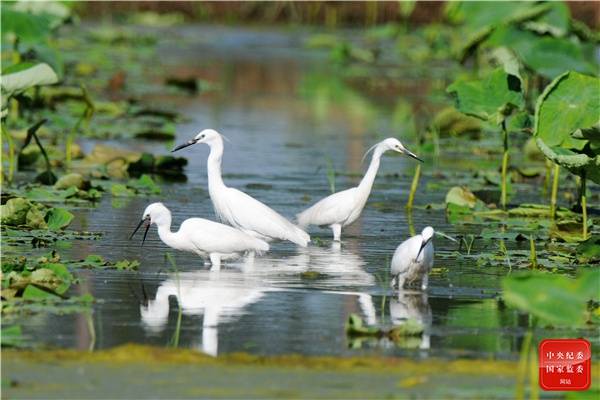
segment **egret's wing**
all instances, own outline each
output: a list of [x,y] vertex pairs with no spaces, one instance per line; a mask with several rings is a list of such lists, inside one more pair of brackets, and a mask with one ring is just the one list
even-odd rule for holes
[[351,214],[356,202],[356,187],[335,193],[322,199],[308,209],[297,215],[300,226],[317,225],[329,225],[337,223],[343,223]]
[[179,231],[184,233],[198,249],[206,252],[231,253],[241,252],[249,250],[263,251],[267,251],[269,247],[267,243],[229,226],[209,220],[198,218],[192,218],[183,222]]
[[227,188],[225,193],[220,198],[224,203],[222,207],[220,206],[219,213],[232,225],[240,229],[247,231],[252,231],[262,236],[276,239],[289,240],[305,247],[310,239],[308,234],[293,224],[274,210],[266,205],[243,192],[233,188]]
[[394,275],[405,273],[410,267],[419,250],[422,238],[419,234],[406,240],[397,247],[394,253],[391,263],[391,274]]

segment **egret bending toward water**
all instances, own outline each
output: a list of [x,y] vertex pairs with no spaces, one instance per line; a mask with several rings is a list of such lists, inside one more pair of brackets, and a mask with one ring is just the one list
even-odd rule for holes
[[333,194],[321,200],[306,210],[297,215],[298,222],[301,227],[312,225],[327,225],[331,227],[335,242],[340,240],[342,227],[351,224],[359,217],[371,191],[380,163],[380,158],[386,151],[391,150],[407,155],[422,162],[416,155],[405,148],[400,141],[394,138],[388,138],[373,146],[368,152],[374,149],[374,151],[371,162],[366,173],[358,186],[339,192]]
[[403,242],[396,248],[391,264],[391,273],[393,277],[392,286],[396,286],[400,289],[404,288],[405,283],[411,283],[421,279],[421,289],[426,290],[428,286],[428,275],[433,265],[434,253],[433,237],[435,233],[456,242],[456,240],[440,232],[435,232],[433,228],[429,226],[424,228],[421,234],[412,237]]
[[217,216],[221,220],[251,235],[264,240],[278,239],[291,241],[301,246],[305,247],[310,240],[310,236],[300,228],[293,224],[278,213],[261,202],[246,194],[234,188],[227,187],[222,180],[221,169],[223,150],[223,140],[219,133],[211,129],[205,129],[196,135],[194,139],[176,147],[172,151],[174,152],[197,143],[205,143],[211,148],[207,163],[209,193]]
[[142,244],[145,240],[151,223],[157,224],[159,237],[166,245],[175,249],[194,253],[203,257],[208,256],[215,270],[219,269],[221,259],[235,258],[242,252],[265,252],[269,250],[268,243],[229,226],[199,218],[192,218],[184,220],[177,232],[171,232],[171,212],[161,203],[153,203],[148,206],[143,213],[143,217],[130,238],[130,240],[145,222],[146,226]]

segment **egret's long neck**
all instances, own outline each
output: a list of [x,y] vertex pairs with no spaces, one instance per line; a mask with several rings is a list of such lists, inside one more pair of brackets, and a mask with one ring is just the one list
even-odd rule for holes
[[160,217],[156,222],[158,229],[158,233],[161,240],[164,243],[168,246],[173,248],[177,248],[178,238],[177,239],[178,234],[171,231],[171,223],[172,221],[170,213],[169,214],[165,214]]
[[225,186],[222,179],[221,168],[222,159],[223,151],[223,140],[219,137],[209,144],[210,148],[210,153],[207,162],[208,181],[209,187],[209,191],[212,195],[213,190]]
[[379,147],[376,147],[375,149],[369,166],[358,187],[360,193],[368,196],[370,192],[379,168],[381,155],[383,154],[383,150]]

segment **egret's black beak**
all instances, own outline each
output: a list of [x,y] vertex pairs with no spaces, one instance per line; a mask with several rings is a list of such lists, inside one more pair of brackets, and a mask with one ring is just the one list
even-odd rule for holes
[[131,235],[129,239],[130,240],[132,239],[135,234],[144,223],[146,223],[146,227],[143,238],[142,245],[142,247],[146,239],[148,231],[150,227],[150,219],[151,218],[147,217],[143,219],[142,219]]
[[422,251],[426,245],[430,242],[431,238],[430,239],[423,241],[422,242],[422,243],[416,258],[415,257],[415,261],[418,260],[419,257]]
[[192,145],[197,143],[197,141],[196,139],[192,139],[183,144],[177,146],[170,152],[175,152],[184,148]]
[[405,154],[412,158],[413,158],[421,162],[425,162],[421,159],[416,155],[410,151],[406,149],[403,149],[404,153]]

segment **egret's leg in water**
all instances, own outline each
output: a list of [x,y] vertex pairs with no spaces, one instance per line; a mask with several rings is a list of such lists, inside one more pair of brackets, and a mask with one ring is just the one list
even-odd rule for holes
[[406,281],[406,277],[401,277],[399,273],[396,277],[397,285],[397,289],[402,290],[404,289],[405,281]]
[[342,228],[341,224],[333,224],[331,226],[333,233],[333,240],[336,241],[340,241],[341,239],[341,228]]
[[423,276],[422,281],[421,288],[423,291],[427,290],[428,286],[428,275],[427,273]]
[[212,264],[211,271],[218,271],[220,270],[221,260],[221,255],[218,253],[210,253],[210,257],[211,263]]

